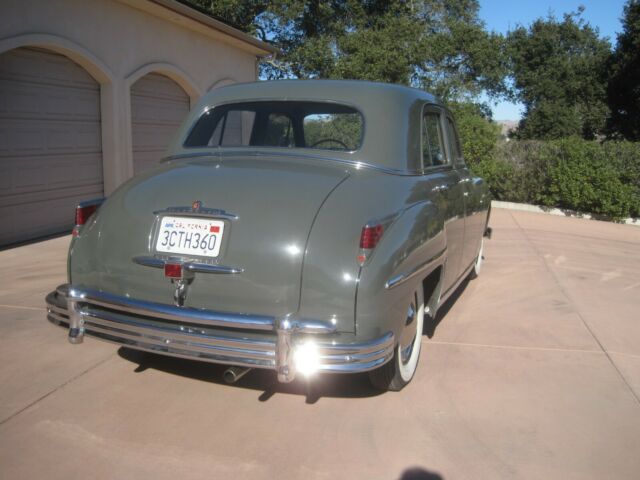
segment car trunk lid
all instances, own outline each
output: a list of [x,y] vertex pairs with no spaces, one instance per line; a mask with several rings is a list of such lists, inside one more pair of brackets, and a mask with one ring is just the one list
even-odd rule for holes
[[[95,224],[84,232],[74,248],[93,249],[94,261],[75,261],[72,254],[72,282],[113,293],[155,302],[172,303],[175,287],[162,269],[138,264],[133,259],[141,256],[166,258],[170,256],[183,260],[230,268],[242,273],[196,272],[184,299],[185,306],[221,311],[280,316],[296,312],[298,308],[302,267],[307,239],[317,212],[327,197],[349,174],[344,169],[330,162],[308,161],[304,157],[248,156],[227,158],[214,156],[175,162],[138,177],[119,190],[105,203]],[[166,216],[191,218],[179,211],[193,213],[193,207],[197,207],[221,222],[222,237],[218,256],[214,258],[181,254],[160,254],[155,250],[161,219]],[[86,254],[77,256],[83,258],[93,256]]]

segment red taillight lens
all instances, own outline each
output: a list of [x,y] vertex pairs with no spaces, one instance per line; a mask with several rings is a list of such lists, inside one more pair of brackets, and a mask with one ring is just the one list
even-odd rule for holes
[[369,250],[375,248],[381,237],[384,231],[384,227],[381,225],[377,225],[373,226],[367,226],[363,227],[361,234],[360,243],[360,248]]
[[96,211],[104,201],[104,198],[98,198],[94,199],[81,202],[77,205],[75,212],[75,227],[72,233],[74,237],[80,236],[81,229],[79,227],[85,224],[89,219]]
[[367,259],[382,237],[384,230],[384,226],[380,224],[376,225],[362,227],[360,242],[360,249],[357,258],[358,264],[363,267],[367,260]]
[[172,278],[182,278],[182,264],[166,263],[164,266],[164,273],[165,277]]
[[97,209],[99,206],[99,204],[94,204],[90,205],[85,205],[87,206],[77,205],[75,213],[75,225],[77,226],[84,225],[90,217]]

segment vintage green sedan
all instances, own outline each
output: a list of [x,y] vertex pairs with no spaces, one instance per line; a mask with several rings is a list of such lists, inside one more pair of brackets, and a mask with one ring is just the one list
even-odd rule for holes
[[384,390],[400,390],[411,381],[418,364],[425,316],[435,317],[438,308],[468,275],[477,276],[483,260],[483,239],[489,232],[490,195],[483,179],[472,176],[464,163],[453,116],[436,98],[420,90],[394,85],[355,81],[291,80],[242,84],[220,88],[205,95],[180,128],[166,158],[157,167],[128,181],[108,198],[78,204],[68,264],[68,281],[46,297],[49,321],[67,328],[70,343],[80,343],[86,335],[144,351],[228,365],[224,378],[231,383],[253,368],[274,370],[282,383],[317,373],[368,372],[373,385]]

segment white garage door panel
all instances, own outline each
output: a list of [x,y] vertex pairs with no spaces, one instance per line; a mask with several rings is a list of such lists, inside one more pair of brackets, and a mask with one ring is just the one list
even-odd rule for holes
[[165,76],[157,74],[148,74],[136,82],[131,88],[132,142],[135,174],[157,165],[178,127],[189,111],[189,97],[177,83]]
[[2,159],[3,171],[6,166],[7,175],[2,175],[0,182],[0,196],[6,196],[30,193],[45,193],[50,190],[68,190],[82,186],[94,185],[94,190],[101,187],[101,183],[95,180],[102,174],[99,165],[101,159],[100,155],[70,154],[65,154],[60,156],[48,155],[46,165],[42,165],[42,158],[37,156],[31,157],[6,157]]
[[82,88],[75,88],[69,91],[60,90],[67,87],[42,85],[35,83],[15,84],[21,80],[3,78],[3,85],[2,100],[0,104],[0,113],[9,113],[15,118],[32,118],[37,114],[40,118],[49,119],[68,119],[70,115],[76,120],[83,120],[92,121],[99,120],[99,104],[95,104],[96,88],[90,90]]
[[101,196],[103,192],[99,85],[82,68],[64,56],[40,50],[20,48],[0,55],[0,226],[0,245],[7,244],[71,229],[75,204],[80,200]]
[[37,119],[33,120],[23,119],[10,120],[0,118],[0,154],[7,155],[42,155],[55,154],[59,151],[72,154],[86,153],[90,154],[102,152],[96,145],[101,145],[101,137],[100,124],[71,122],[55,122]]

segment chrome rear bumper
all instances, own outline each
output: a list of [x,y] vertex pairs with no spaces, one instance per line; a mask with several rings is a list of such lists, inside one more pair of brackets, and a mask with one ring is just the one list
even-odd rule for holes
[[298,320],[287,318],[281,319],[265,316],[228,313],[142,301],[98,291],[63,285],[46,297],[49,322],[69,328],[69,342],[81,343],[85,334],[139,350],[215,363],[276,370],[280,382],[292,382],[301,366],[297,351],[304,348],[307,353],[305,361],[309,362],[308,345],[312,345],[314,370],[333,373],[354,373],[372,370],[387,362],[393,356],[394,336],[391,332],[365,343],[341,342],[334,326],[327,322]]

